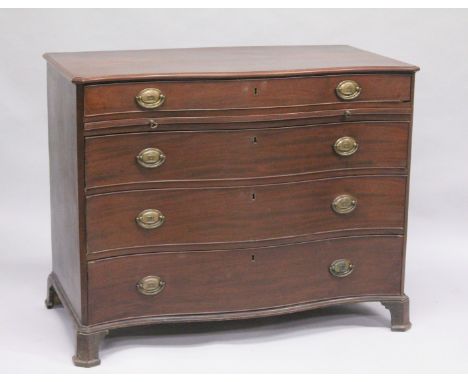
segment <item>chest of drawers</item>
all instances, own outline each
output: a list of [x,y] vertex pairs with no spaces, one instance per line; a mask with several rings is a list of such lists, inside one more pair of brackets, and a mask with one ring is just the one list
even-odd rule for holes
[[403,291],[410,149],[415,66],[346,46],[300,46],[290,47],[209,48],[195,49],[45,54],[48,65],[48,93],[53,270],[48,279],[46,306],[63,304],[73,317],[77,330],[76,366],[99,365],[99,343],[109,330],[123,327],[163,323],[239,319],[285,314],[337,304],[371,301],[381,302],[390,310],[392,330],[406,330],[410,327],[408,300]]

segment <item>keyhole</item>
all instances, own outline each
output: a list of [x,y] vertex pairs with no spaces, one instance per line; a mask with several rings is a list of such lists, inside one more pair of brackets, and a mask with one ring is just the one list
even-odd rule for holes
[[258,94],[258,90],[255,86],[254,91],[254,96],[257,96]]
[[255,255],[252,255],[251,257],[251,261],[254,262],[255,262]]
[[257,137],[255,136],[251,138],[253,144],[257,144]]
[[252,200],[256,200],[256,194],[254,193],[252,193]]

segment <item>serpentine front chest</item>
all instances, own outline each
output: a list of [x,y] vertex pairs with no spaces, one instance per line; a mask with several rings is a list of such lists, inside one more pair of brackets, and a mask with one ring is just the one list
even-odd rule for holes
[[392,313],[391,329],[404,331],[410,327],[407,298],[403,291],[411,131],[415,66],[347,46],[294,46],[286,47],[254,47],[45,54],[48,65],[48,91],[53,269],[48,282],[47,307],[61,303],[69,310],[77,326],[77,351],[73,361],[79,366],[99,365],[98,345],[108,331],[120,327],[177,322],[242,319],[290,313],[337,304],[380,300]]

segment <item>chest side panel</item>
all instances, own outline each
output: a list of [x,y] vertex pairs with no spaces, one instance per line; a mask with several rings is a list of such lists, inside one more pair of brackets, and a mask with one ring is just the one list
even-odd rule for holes
[[82,280],[83,273],[81,269],[81,243],[84,233],[80,209],[83,205],[79,201],[84,192],[83,187],[83,159],[81,151],[82,143],[80,136],[80,131],[77,127],[78,120],[77,107],[77,87],[68,81],[55,71],[48,67],[48,113],[50,172],[51,214],[51,224],[53,267],[53,271],[59,280],[72,308],[78,317],[82,318],[82,306]]

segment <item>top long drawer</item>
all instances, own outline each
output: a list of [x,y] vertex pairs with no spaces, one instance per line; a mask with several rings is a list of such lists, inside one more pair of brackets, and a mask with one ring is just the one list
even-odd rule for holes
[[341,103],[345,105],[357,102],[405,102],[411,100],[411,76],[402,74],[374,74],[370,75],[337,75],[267,79],[187,81],[169,81],[102,84],[85,86],[84,114],[89,117],[116,114],[152,113],[161,114],[182,111],[197,111],[251,109],[263,108],[273,110],[286,107]]

